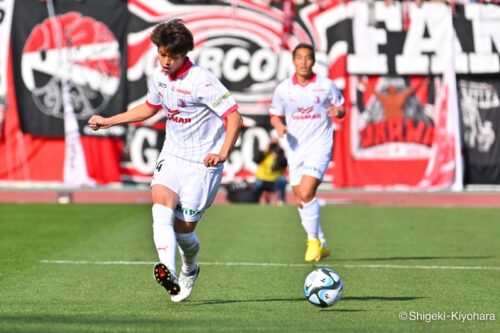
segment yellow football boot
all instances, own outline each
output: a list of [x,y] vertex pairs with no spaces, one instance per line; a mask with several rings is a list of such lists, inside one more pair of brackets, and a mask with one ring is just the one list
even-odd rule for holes
[[305,256],[305,261],[308,262],[317,262],[321,260],[321,245],[320,240],[316,239],[309,239],[311,240],[307,240],[306,245],[307,243],[307,248]]

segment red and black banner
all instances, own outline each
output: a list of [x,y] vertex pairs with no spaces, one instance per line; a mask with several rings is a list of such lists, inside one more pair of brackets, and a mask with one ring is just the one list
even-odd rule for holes
[[[438,126],[446,126],[436,120],[437,84],[449,59],[445,55],[449,48],[448,40],[453,42],[454,69],[460,76],[458,87],[464,146],[466,183],[500,184],[500,149],[496,134],[500,131],[498,98],[499,82],[495,76],[500,72],[500,30],[498,24],[500,6],[475,3],[454,6],[454,12],[444,2],[423,2],[419,7],[413,1],[395,2],[390,6],[384,1],[320,1],[290,2],[241,0],[237,1],[119,0],[54,0],[56,20],[49,20],[46,2],[34,1],[16,1],[12,29],[12,57],[6,59],[8,52],[3,52],[0,63],[8,64],[10,71],[0,73],[0,77],[9,77],[7,96],[13,96],[7,105],[4,138],[0,139],[0,180],[61,181],[64,152],[62,81],[70,84],[71,104],[78,118],[89,175],[99,183],[130,182],[148,183],[164,139],[165,121],[161,114],[145,122],[94,132],[85,124],[93,113],[107,116],[121,112],[144,101],[153,70],[157,63],[156,49],[149,39],[149,33],[156,24],[172,18],[182,18],[194,33],[195,49],[189,56],[196,63],[211,70],[234,95],[245,118],[245,127],[226,165],[224,179],[251,178],[254,172],[253,153],[269,141],[268,109],[274,89],[279,82],[294,73],[290,50],[300,42],[312,43],[316,49],[315,73],[331,77],[344,94],[348,112],[344,121],[337,123],[332,166],[325,177],[337,187],[399,186],[413,189],[423,180],[435,154]],[[454,168],[451,164],[443,163],[444,168]]]
[[54,2],[56,18],[50,18],[44,1],[16,1],[13,18],[12,33],[13,62],[14,72],[20,74],[15,76],[15,86],[21,126],[24,133],[49,137],[64,137],[62,81],[69,83],[72,106],[82,129],[91,115],[98,114],[108,116],[124,111],[126,107],[125,86],[126,82],[127,20],[128,14],[126,2],[119,0],[102,1],[96,0],[88,0],[82,2],[60,0]]
[[340,187],[377,186],[399,185],[416,186],[422,177],[431,152],[435,130],[433,114],[428,105],[434,104],[434,84],[425,77],[411,77],[406,79],[401,77],[356,77],[350,80],[347,94],[352,97],[347,119],[342,125],[342,129],[337,133],[335,145],[335,184]]

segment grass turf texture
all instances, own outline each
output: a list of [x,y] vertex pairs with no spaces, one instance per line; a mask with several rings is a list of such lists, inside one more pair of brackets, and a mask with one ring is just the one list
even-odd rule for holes
[[[303,263],[305,237],[295,208],[248,205],[214,206],[207,211],[197,230],[201,243],[201,273],[191,298],[180,304],[172,303],[167,294],[153,279],[152,270],[156,255],[152,239],[150,205],[2,205],[0,212],[0,332],[241,332],[302,332],[306,331],[359,332],[498,332],[500,328],[500,241],[500,209],[475,209],[332,206],[322,207],[322,225],[333,249],[333,256],[317,265]],[[303,278],[316,267],[330,267],[339,273],[345,285],[342,299],[333,307],[321,309],[309,304],[303,297]],[[400,311],[410,314],[494,313],[496,321],[459,321],[448,318],[427,323],[423,320],[399,320]],[[46,263],[42,260],[92,261],[98,263],[78,264]],[[497,269],[438,269],[443,266],[492,267]],[[138,262],[134,264],[115,264],[116,261]],[[265,263],[293,265],[274,266]]]

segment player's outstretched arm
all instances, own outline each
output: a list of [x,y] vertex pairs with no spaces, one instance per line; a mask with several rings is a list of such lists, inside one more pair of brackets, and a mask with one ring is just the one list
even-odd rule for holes
[[217,164],[225,162],[237,139],[242,125],[242,120],[241,116],[238,111],[234,111],[228,115],[226,119],[227,120],[226,131],[226,137],[219,154],[209,154],[205,157],[204,162],[205,166],[209,167],[212,166],[216,166]]
[[111,117],[104,117],[97,115],[92,116],[89,120],[88,123],[91,129],[95,130],[108,128],[114,125],[126,123],[130,123],[142,121],[147,119],[153,116],[159,110],[151,107],[145,103],[143,103],[125,112],[115,115]]

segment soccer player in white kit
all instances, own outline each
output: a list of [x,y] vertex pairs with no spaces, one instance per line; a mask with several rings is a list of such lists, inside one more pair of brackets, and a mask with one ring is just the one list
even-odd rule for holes
[[335,85],[330,79],[316,75],[312,69],[315,62],[315,53],[312,45],[301,43],[293,51],[293,62],[296,73],[291,77],[281,82],[275,90],[270,110],[270,120],[272,125],[276,130],[279,136],[286,136],[290,148],[289,165],[289,181],[298,204],[298,209],[302,224],[307,234],[307,247],[305,257],[305,262],[316,262],[330,255],[330,250],[320,224],[320,205],[316,197],[317,189],[322,180],[328,165],[331,160],[333,144],[333,126],[332,117],[343,118],[345,114],[343,106],[345,100]]
[[[154,266],[154,275],[158,283],[170,293],[172,302],[180,302],[189,297],[200,271],[197,260],[199,241],[194,231],[197,223],[206,209],[210,206],[215,197],[221,181],[223,163],[227,158],[237,139],[242,122],[236,102],[229,92],[211,72],[192,63],[186,54],[194,48],[193,35],[179,18],[156,25],[149,38],[156,45],[160,65],[155,69],[145,102],[123,113],[107,118],[97,115],[92,116],[88,122],[93,131],[119,124],[142,121],[155,115],[160,108],[167,116],[166,138],[155,169],[151,184],[152,197],[153,235],[160,262]],[[182,269],[178,280],[176,272],[176,245],[178,246],[182,261]]]

